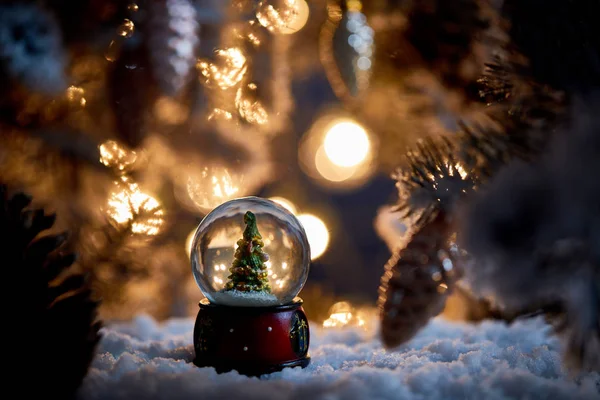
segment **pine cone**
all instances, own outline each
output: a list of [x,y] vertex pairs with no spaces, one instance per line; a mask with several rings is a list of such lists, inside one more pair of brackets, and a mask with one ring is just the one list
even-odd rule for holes
[[26,4],[12,4],[0,5],[0,73],[4,72],[15,81],[26,86],[29,90],[49,94],[56,94],[66,88],[66,78],[65,74],[66,56],[63,46],[59,27],[53,15],[42,8],[36,3],[28,3]]
[[[10,287],[21,287],[20,292],[5,300],[4,304],[10,318],[4,320],[10,325],[7,351],[13,355],[4,356],[19,365],[9,368],[16,376],[6,382],[19,386],[18,390],[55,398],[73,398],[89,367],[99,338],[100,323],[96,321],[97,302],[91,300],[91,293],[82,276],[75,274],[65,277],[60,277],[75,260],[75,255],[61,252],[67,234],[37,236],[43,231],[51,228],[55,220],[55,215],[46,216],[42,209],[24,209],[31,203],[31,198],[21,192],[9,198],[6,187],[0,184],[0,253],[3,257],[3,268],[5,272],[6,292],[10,292]],[[32,384],[22,387],[23,380],[30,381],[32,368],[36,371]]]
[[196,50],[199,44],[199,25],[196,19],[196,11],[191,0],[161,0],[150,3],[150,18],[148,26],[148,48],[155,78],[164,95],[173,96],[177,95],[190,80],[196,61]]
[[381,334],[383,342],[386,347],[395,347],[411,339],[430,319],[442,312],[447,297],[451,292],[458,275],[455,269],[454,257],[448,243],[449,223],[444,213],[438,213],[437,217],[414,233],[408,245],[393,256],[387,263],[380,288],[378,304],[381,320]]

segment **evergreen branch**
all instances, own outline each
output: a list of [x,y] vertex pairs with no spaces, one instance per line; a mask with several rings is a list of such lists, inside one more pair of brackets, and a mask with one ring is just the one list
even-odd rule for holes
[[404,217],[417,217],[417,225],[424,224],[436,217],[441,210],[449,215],[460,198],[476,188],[477,180],[472,172],[466,169],[462,162],[457,156],[456,148],[447,137],[441,137],[435,140],[430,138],[419,141],[414,149],[407,153],[405,167],[397,170],[393,177],[398,181],[396,185],[399,191],[400,201],[395,210],[402,212]]

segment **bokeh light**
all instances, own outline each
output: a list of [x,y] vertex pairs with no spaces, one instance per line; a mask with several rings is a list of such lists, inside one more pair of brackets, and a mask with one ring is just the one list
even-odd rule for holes
[[323,327],[327,328],[331,328],[349,326],[365,327],[365,316],[358,312],[349,302],[341,301],[332,305],[329,310],[329,317],[323,323]]
[[299,159],[302,170],[315,181],[323,186],[338,189],[353,189],[361,186],[371,177],[376,168],[375,162],[377,147],[375,139],[365,127],[350,117],[338,111],[329,113],[315,121],[310,130],[303,136],[299,148]]
[[158,201],[152,196],[141,191],[137,184],[124,179],[122,182],[116,182],[118,188],[110,194],[106,210],[108,216],[115,224],[123,226],[130,225],[131,233],[152,236],[157,235],[164,223],[164,213]]
[[332,125],[325,134],[324,143],[324,149],[327,156],[333,164],[343,167],[353,167],[358,165],[366,159],[370,149],[370,143],[368,135],[363,127],[355,122],[342,120]]
[[310,10],[306,0],[262,0],[257,6],[256,16],[260,24],[274,34],[292,34],[297,32],[303,28],[308,21]]
[[204,79],[204,83],[209,86],[215,86],[225,90],[233,87],[240,83],[246,73],[248,68],[247,63],[247,59],[239,48],[231,47],[233,48],[219,49],[215,50],[215,58],[214,62],[210,62],[201,60],[197,63],[197,67]]
[[137,158],[136,152],[128,149],[123,145],[115,141],[110,140],[100,144],[99,149],[100,157],[99,161],[107,167],[114,168],[122,171],[136,162]]
[[328,247],[330,237],[328,229],[324,222],[316,216],[311,214],[301,214],[297,216],[304,228],[306,233],[311,250],[311,259],[314,260],[320,257],[325,252]]
[[241,192],[244,178],[243,175],[233,173],[227,168],[219,166],[205,167],[189,173],[187,181],[187,190],[190,198],[201,211],[208,211],[225,202],[241,196]]

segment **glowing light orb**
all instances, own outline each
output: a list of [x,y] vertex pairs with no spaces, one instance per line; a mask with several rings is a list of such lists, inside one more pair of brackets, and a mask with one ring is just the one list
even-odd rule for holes
[[324,142],[324,149],[327,156],[333,164],[343,167],[351,167],[356,166],[363,162],[368,156],[370,149],[370,141],[367,133],[363,127],[356,123],[351,121],[340,121],[331,126],[325,135]]
[[277,34],[292,34],[297,32],[303,28],[308,20],[310,11],[308,4],[305,0],[272,0],[268,1],[262,0],[257,7],[256,16],[260,24],[266,28],[271,32]]
[[111,220],[118,225],[124,226],[130,225],[131,233],[152,236],[157,235],[164,223],[164,212],[159,203],[154,197],[142,192],[137,184],[124,181],[126,182],[119,183],[119,188],[110,194],[106,211]]
[[201,211],[209,211],[219,205],[236,197],[239,197],[241,188],[243,181],[243,176],[234,174],[224,167],[215,166],[213,167],[204,167],[197,173],[190,173],[187,182],[187,190],[190,198]]
[[271,197],[268,199],[280,205],[285,208],[293,214],[297,214],[297,207],[289,200],[285,198],[276,196],[275,197]]
[[115,141],[109,140],[99,146],[100,157],[99,161],[106,166],[111,168],[115,168],[119,170],[123,170],[135,163],[138,155],[133,151],[129,150],[124,146]]
[[204,83],[209,86],[216,86],[224,90],[231,88],[239,84],[246,73],[248,68],[247,63],[247,59],[239,48],[227,48],[225,49],[219,49],[215,51],[215,61],[212,63],[205,61],[198,61],[197,66],[201,74],[205,78]]
[[330,238],[328,229],[324,222],[319,218],[310,214],[300,214],[297,218],[299,219],[305,230],[311,250],[311,259],[314,260],[320,257],[326,250],[329,244],[329,240]]
[[315,153],[315,166],[320,175],[325,179],[331,182],[342,182],[351,179],[358,169],[356,166],[346,167],[339,166],[331,162],[330,158],[327,157],[324,146],[320,146]]

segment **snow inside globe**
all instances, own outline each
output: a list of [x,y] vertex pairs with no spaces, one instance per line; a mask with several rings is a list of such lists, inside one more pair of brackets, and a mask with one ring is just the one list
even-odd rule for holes
[[244,197],[223,203],[206,215],[197,228],[192,244],[191,258],[193,275],[204,296],[213,304],[240,307],[264,307],[282,305],[292,302],[303,287],[307,279],[310,265],[310,249],[305,231],[298,219],[289,211],[276,203],[259,197]]

